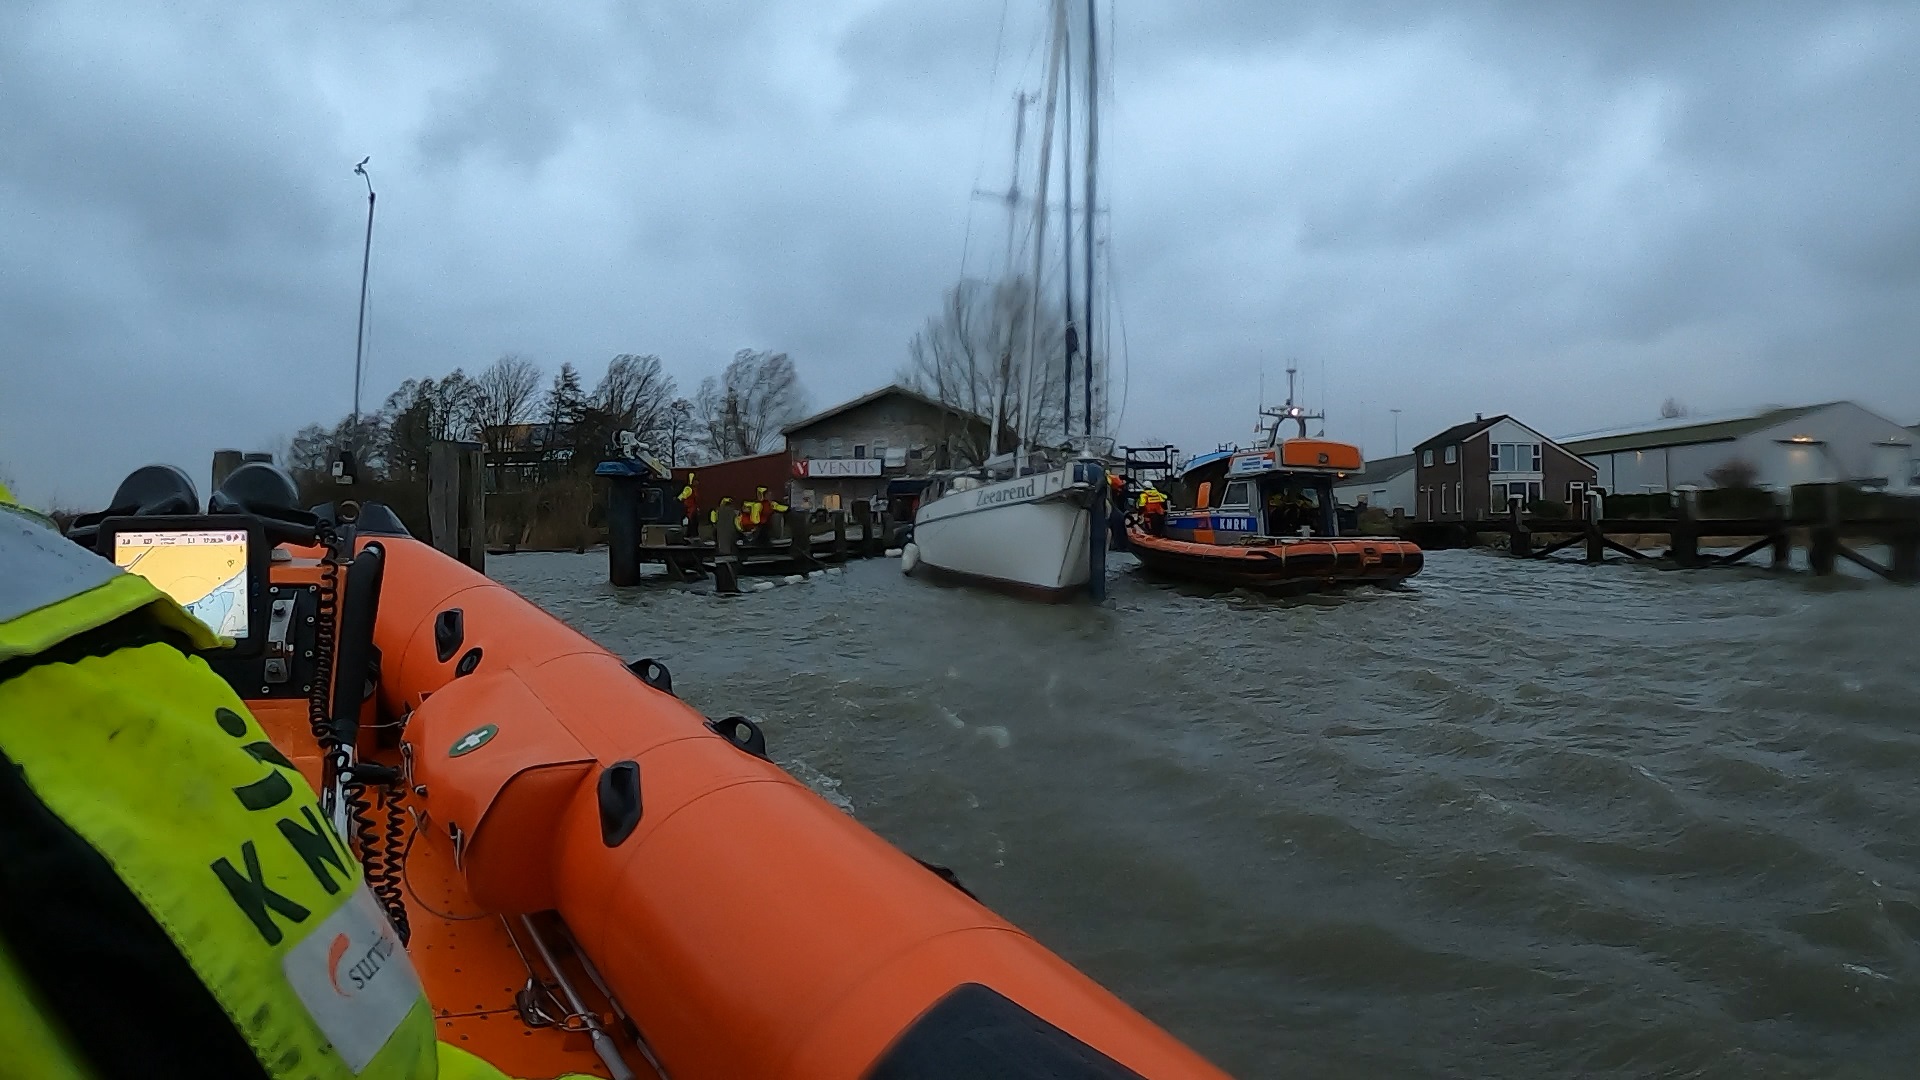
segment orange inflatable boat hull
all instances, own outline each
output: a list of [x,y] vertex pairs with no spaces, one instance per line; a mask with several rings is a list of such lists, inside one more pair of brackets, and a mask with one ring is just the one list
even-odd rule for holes
[[[447,846],[472,917],[556,912],[619,1005],[674,1080],[917,1076],[913,1063],[948,1059],[980,1024],[999,1022],[1031,1031],[1026,1047],[980,1075],[1019,1075],[1024,1060],[1075,1062],[1071,1076],[1210,1078],[1224,1074],[949,881],[894,848],[752,750],[757,731],[743,722],[715,724],[609,653],[499,584],[409,538],[380,537],[386,565],[374,635],[380,658],[378,715],[406,718],[397,746],[408,773],[409,806],[422,836]],[[435,981],[416,945],[431,998]]]
[[1218,584],[1272,591],[1309,590],[1366,584],[1395,585],[1420,572],[1425,556],[1416,544],[1395,538],[1359,537],[1276,539],[1237,544],[1208,543],[1155,536],[1135,527],[1128,533],[1129,549],[1146,568],[1162,574]]

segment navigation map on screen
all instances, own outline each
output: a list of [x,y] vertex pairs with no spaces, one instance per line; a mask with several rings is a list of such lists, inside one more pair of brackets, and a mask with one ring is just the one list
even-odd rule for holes
[[123,531],[114,535],[116,565],[144,577],[221,635],[241,640],[249,635],[248,586],[248,534],[245,530],[210,530],[174,531]]

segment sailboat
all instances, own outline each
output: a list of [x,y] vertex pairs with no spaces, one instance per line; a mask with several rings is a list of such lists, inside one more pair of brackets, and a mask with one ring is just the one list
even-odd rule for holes
[[[913,539],[902,552],[903,569],[910,574],[920,566],[961,580],[1051,600],[1068,599],[1084,592],[1097,602],[1105,597],[1107,483],[1104,460],[1095,453],[1092,326],[1095,264],[1092,221],[1096,198],[1098,63],[1095,5],[1088,2],[1085,39],[1086,135],[1083,145],[1087,221],[1082,252],[1073,251],[1072,206],[1072,74],[1067,0],[1052,0],[1047,86],[1034,215],[1034,255],[1020,419],[1012,452],[998,454],[999,417],[990,423],[992,444],[987,462],[980,468],[936,476],[916,513]],[[1048,232],[1046,223],[1055,124],[1063,89],[1066,95],[1063,171],[1068,204],[1060,238],[1064,249],[1063,412],[1067,437],[1073,438],[1075,356],[1082,358],[1081,433],[1071,448],[1039,446],[1035,434],[1040,411],[1034,396],[1036,374],[1042,363],[1040,326],[1044,310],[1040,302]],[[1084,261],[1086,286],[1079,325],[1074,319],[1073,265],[1077,254]]]

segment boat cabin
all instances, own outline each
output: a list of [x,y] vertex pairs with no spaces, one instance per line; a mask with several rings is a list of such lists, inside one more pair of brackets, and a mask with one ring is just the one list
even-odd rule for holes
[[1191,505],[1169,510],[1164,531],[1167,538],[1206,543],[1232,543],[1261,539],[1341,536],[1343,524],[1333,494],[1334,483],[1363,467],[1360,451],[1353,445],[1318,439],[1283,439],[1260,449],[1226,450],[1196,458],[1182,473],[1182,485],[1191,496]]

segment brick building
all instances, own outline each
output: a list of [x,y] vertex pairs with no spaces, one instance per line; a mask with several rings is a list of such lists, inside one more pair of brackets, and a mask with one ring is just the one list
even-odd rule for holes
[[1482,520],[1506,513],[1509,496],[1521,495],[1530,503],[1544,500],[1579,505],[1596,481],[1596,467],[1559,444],[1505,414],[1453,426],[1414,446],[1414,508],[1417,521]]
[[924,478],[933,470],[969,466],[987,441],[988,421],[899,385],[891,385],[802,419],[784,429],[794,477],[792,484],[793,504],[811,509],[850,508],[854,501],[867,500],[879,507],[882,500],[912,499],[924,484]]

